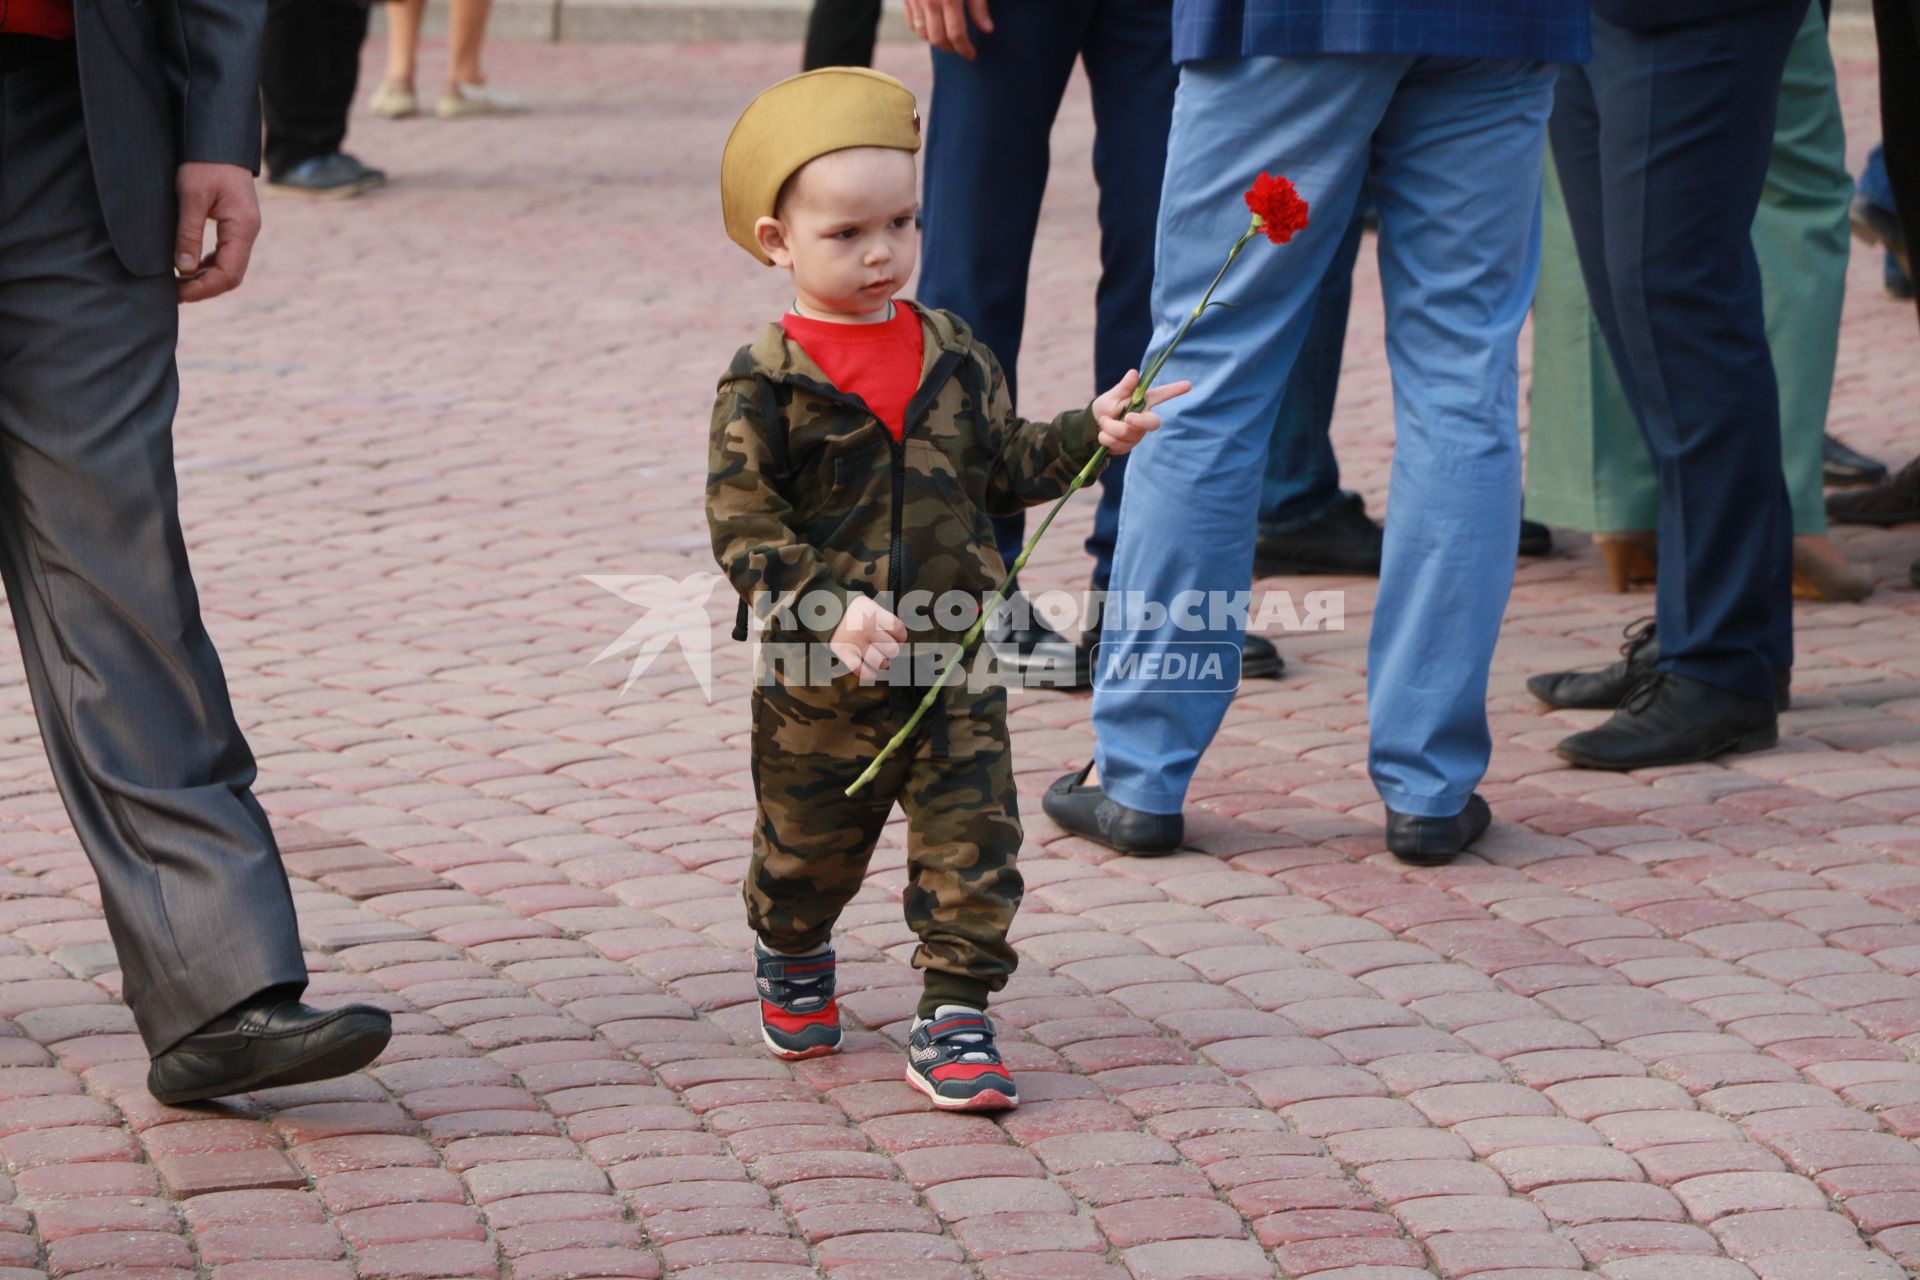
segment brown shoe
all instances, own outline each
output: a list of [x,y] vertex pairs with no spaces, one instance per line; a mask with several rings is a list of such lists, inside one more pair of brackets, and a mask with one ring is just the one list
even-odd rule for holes
[[1873,575],[1849,563],[1825,535],[1798,535],[1793,540],[1792,592],[1795,599],[1828,602],[1849,602],[1863,599],[1874,591]]
[[1827,497],[1826,506],[1829,519],[1836,523],[1872,525],[1886,527],[1920,520],[1920,458],[1915,458],[1890,479],[1874,486],[1834,493]]

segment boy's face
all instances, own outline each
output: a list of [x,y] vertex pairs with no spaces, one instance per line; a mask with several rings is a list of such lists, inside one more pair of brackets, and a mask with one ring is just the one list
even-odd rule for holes
[[791,271],[801,313],[836,320],[883,320],[890,300],[904,286],[917,264],[917,170],[913,154],[895,149],[863,147],[829,153],[810,162],[794,176],[777,218],[761,218],[755,229],[761,246],[774,263]]

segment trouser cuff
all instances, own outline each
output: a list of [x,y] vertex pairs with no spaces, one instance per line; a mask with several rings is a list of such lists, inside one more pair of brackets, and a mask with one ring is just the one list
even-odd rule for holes
[[993,988],[985,980],[938,970],[926,970],[923,991],[915,1016],[926,1020],[933,1017],[941,1005],[960,1005],[985,1010]]

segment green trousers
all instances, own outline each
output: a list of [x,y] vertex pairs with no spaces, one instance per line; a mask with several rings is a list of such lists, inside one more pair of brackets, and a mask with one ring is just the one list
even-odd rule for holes
[[[1769,171],[1751,233],[1763,283],[1766,326],[1779,386],[1784,469],[1797,535],[1825,532],[1821,452],[1833,379],[1849,249],[1848,206],[1854,188],[1845,165],[1843,123],[1825,23],[1815,3],[1789,54],[1782,85]],[[1525,507],[1528,518],[1589,533],[1649,530],[1656,526],[1660,491],[1650,459],[1590,306],[1554,164],[1546,165],[1542,267],[1533,313],[1534,335]]]

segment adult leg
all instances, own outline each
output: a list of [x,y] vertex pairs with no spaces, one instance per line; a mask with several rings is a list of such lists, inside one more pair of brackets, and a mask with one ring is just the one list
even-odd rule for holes
[[[1130,367],[1142,367],[1152,335],[1152,250],[1178,71],[1171,58],[1171,8],[1169,0],[1098,0],[1084,38],[1082,55],[1090,86],[1096,131],[1092,159],[1099,195],[1102,270],[1096,294],[1094,394],[1116,384]],[[1107,589],[1126,473],[1124,456],[1108,466],[1101,476],[1102,492],[1085,550],[1094,558],[1092,582],[1096,590]]]
[[484,85],[486,80],[481,64],[481,54],[493,0],[452,0],[449,13],[449,84]]
[[[1003,4],[994,14],[994,33],[974,33],[978,55],[973,61],[939,50],[932,51],[934,78],[925,152],[923,248],[919,295],[924,304],[957,312],[1000,360],[1017,406],[1017,363],[1023,334],[1030,258],[1050,163],[1050,129],[1087,29],[1094,0],[1058,0],[1049,4]],[[1018,515],[994,521],[1002,557],[1010,564],[1020,550],[1025,520]]]
[[871,67],[877,30],[882,14],[881,0],[815,0],[809,15],[803,51],[803,71],[835,66]]
[[1316,298],[1305,340],[1287,382],[1273,426],[1263,480],[1258,522],[1260,535],[1281,535],[1301,530],[1326,516],[1341,499],[1338,463],[1329,434],[1337,395],[1352,292],[1352,275],[1364,229],[1362,217],[1351,218]]
[[1166,608],[1187,591],[1245,597],[1250,581],[1262,466],[1283,387],[1305,336],[1318,291],[1358,201],[1373,130],[1410,58],[1342,56],[1292,59],[1256,58],[1186,64],[1181,73],[1160,212],[1154,282],[1155,350],[1168,343],[1247,224],[1242,192],[1261,169],[1289,176],[1312,206],[1315,224],[1283,248],[1257,240],[1245,249],[1215,297],[1240,305],[1211,311],[1190,333],[1165,376],[1194,380],[1195,392],[1162,407],[1163,427],[1138,446],[1122,509],[1111,591],[1124,598],[1108,607],[1094,700],[1100,783],[1106,795],[1133,809],[1155,814],[1178,814],[1194,769],[1232,699],[1237,664],[1229,660],[1224,676],[1170,694],[1166,685],[1142,675],[1141,659],[1235,653],[1245,633],[1245,617],[1190,628],[1131,614],[1134,603]]
[[[1914,88],[1920,81],[1920,0],[1873,0],[1879,56],[1880,97],[1884,158],[1888,182],[1910,247],[1920,236],[1920,95]],[[1920,309],[1920,294],[1916,295],[1916,307]]]
[[[1748,699],[1773,701],[1776,678],[1791,665],[1790,516],[1781,469],[1778,394],[1767,347],[1751,229],[1769,157],[1781,68],[1804,13],[1803,0],[1647,33],[1594,19],[1595,56],[1584,74],[1598,128],[1581,138],[1556,114],[1554,138],[1590,293],[1660,476],[1658,624],[1661,668]],[[1560,150],[1564,134],[1570,151],[1585,149],[1595,166],[1576,183]],[[1603,201],[1591,201],[1587,182],[1604,189]]]
[[1423,58],[1408,75],[1378,130],[1370,182],[1381,216],[1380,257],[1397,430],[1379,595],[1368,649],[1369,772],[1390,810],[1423,818],[1459,814],[1485,771],[1491,748],[1485,701],[1488,672],[1514,570],[1513,542],[1520,515],[1520,458],[1517,421],[1517,340],[1534,293],[1539,263],[1541,165],[1555,69],[1547,64]]
[[[1527,443],[1525,509],[1530,518],[1591,533],[1653,530],[1658,518],[1659,494],[1650,459],[1595,316],[1582,275],[1559,174],[1551,161],[1545,166],[1541,271],[1533,309],[1533,355]],[[1569,69],[1563,78],[1583,74]]]
[[417,53],[427,0],[389,0],[384,9],[387,26],[387,60],[385,80],[389,84],[413,89],[417,76]]
[[1848,208],[1854,186],[1845,165],[1844,127],[1826,26],[1818,6],[1811,4],[1785,63],[1769,165],[1752,232],[1763,292],[1766,330],[1779,390],[1783,462],[1795,534],[1825,533],[1822,450],[1834,375],[1849,249]]
[[253,996],[278,987],[297,992],[307,982],[292,900],[268,820],[251,794],[255,763],[234,720],[220,663],[202,623],[178,517],[172,454],[177,306],[172,278],[128,276],[108,242],[81,126],[79,94],[70,72],[58,86],[5,81],[5,186],[0,224],[0,565],[49,762],[77,834],[98,876],[102,905],[122,970],[124,994],[149,1052],[156,1054]]
[[359,52],[368,28],[368,10],[363,5],[335,0],[268,0],[268,17],[264,35],[261,90],[265,128],[265,163],[270,174],[277,177],[311,159],[340,151],[358,78]]

